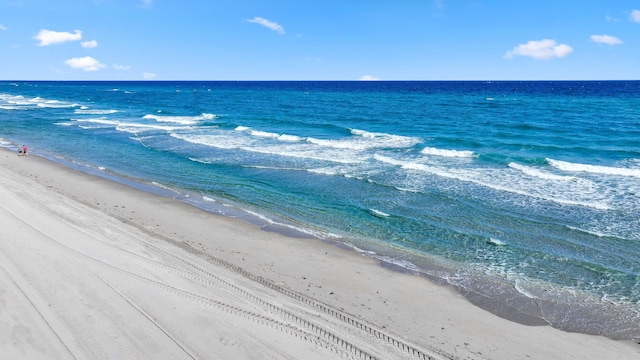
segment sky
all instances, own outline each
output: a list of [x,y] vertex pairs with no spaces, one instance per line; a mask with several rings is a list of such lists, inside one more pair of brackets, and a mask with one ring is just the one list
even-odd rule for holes
[[385,80],[640,80],[640,0],[284,0],[0,0],[0,80]]

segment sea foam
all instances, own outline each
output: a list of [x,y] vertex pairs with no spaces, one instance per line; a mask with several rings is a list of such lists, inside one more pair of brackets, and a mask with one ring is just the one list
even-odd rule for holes
[[520,171],[527,175],[538,178],[546,180],[559,181],[569,181],[575,178],[571,176],[567,176],[557,175],[542,171],[538,169],[532,167],[526,166],[512,162],[508,164],[509,167]]

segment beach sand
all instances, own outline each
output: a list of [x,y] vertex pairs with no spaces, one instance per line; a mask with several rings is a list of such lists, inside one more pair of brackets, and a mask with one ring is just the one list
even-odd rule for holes
[[75,170],[34,155],[23,157],[4,149],[0,153],[0,358],[8,359],[472,359],[640,359],[640,345],[630,341],[616,341],[602,337],[560,331],[548,326],[527,326],[508,321],[472,305],[451,288],[430,283],[427,279],[381,267],[378,261],[318,240],[288,237],[263,230],[239,220],[214,215],[176,200],[148,193]]

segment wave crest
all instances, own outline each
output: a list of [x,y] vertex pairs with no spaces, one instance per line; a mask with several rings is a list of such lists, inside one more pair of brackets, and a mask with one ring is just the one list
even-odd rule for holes
[[150,119],[154,120],[158,122],[166,122],[175,123],[183,125],[194,125],[203,121],[214,119],[216,116],[215,114],[203,113],[198,116],[178,116],[158,115],[150,114],[143,116],[143,119]]
[[421,152],[422,154],[429,155],[434,155],[444,157],[461,157],[465,158],[474,157],[478,156],[472,151],[462,150],[452,150],[442,149],[430,147],[425,147]]
[[608,166],[585,164],[567,162],[553,159],[547,158],[549,165],[558,169],[571,172],[582,172],[607,175],[612,175],[636,177],[640,178],[640,169],[614,167]]

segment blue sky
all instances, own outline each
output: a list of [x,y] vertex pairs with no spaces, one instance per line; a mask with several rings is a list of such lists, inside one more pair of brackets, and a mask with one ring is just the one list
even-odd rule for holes
[[640,1],[605,0],[289,0],[0,0],[0,80],[430,80],[640,80]]

